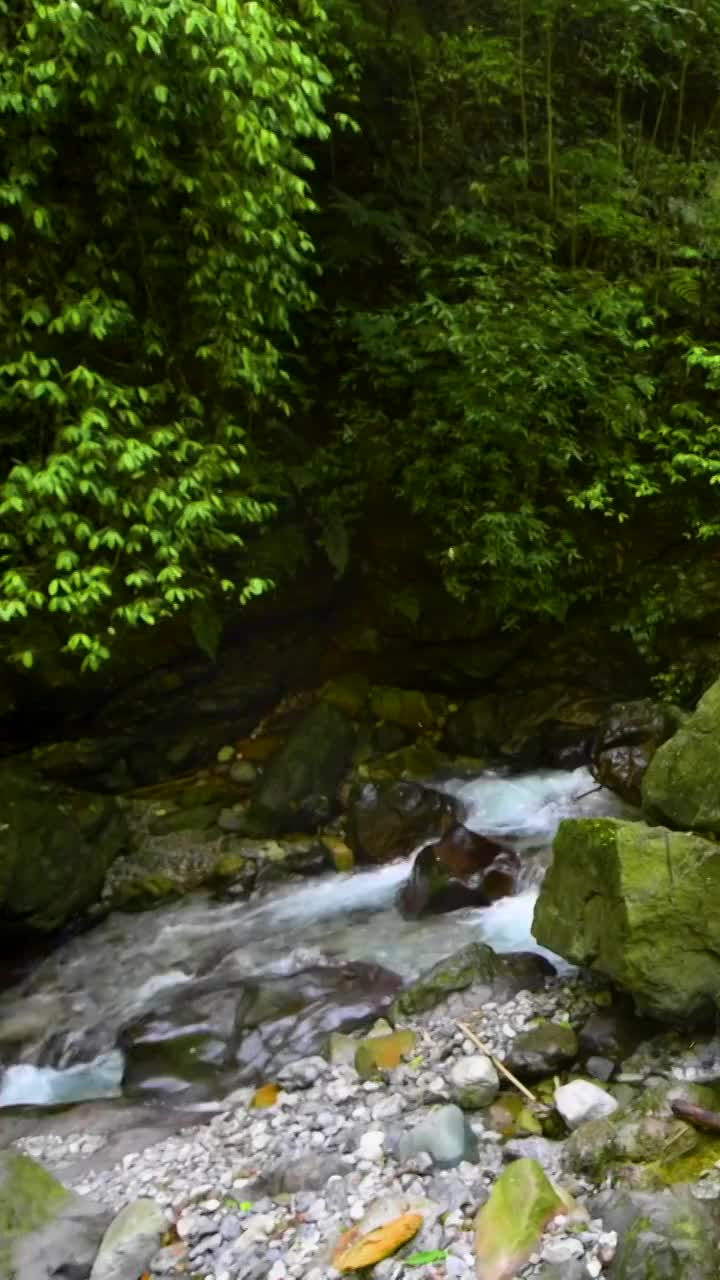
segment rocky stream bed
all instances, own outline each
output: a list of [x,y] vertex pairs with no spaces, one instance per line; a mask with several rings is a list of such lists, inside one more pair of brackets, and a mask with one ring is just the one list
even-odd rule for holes
[[[93,928],[65,941],[0,994],[0,1277],[4,1280],[291,1280],[358,1274],[391,1280],[615,1277],[619,1280],[717,1279],[720,1226],[720,1047],[711,1018],[720,984],[720,913],[711,765],[686,762],[699,741],[720,743],[720,694],[714,686],[692,719],[645,702],[565,724],[555,721],[487,761],[487,707],[449,708],[406,691],[362,692],[383,713],[368,737],[346,685],[301,710],[283,739],[270,732],[217,751],[213,765],[182,779],[128,790],[124,764],[100,793],[77,790],[76,771],[99,754],[92,744],[63,744],[11,762],[0,781],[9,820],[0,839],[0,904],[10,925],[52,933],[64,891]],[[50,837],[68,858],[38,875]],[[693,801],[677,804],[678,772]]]

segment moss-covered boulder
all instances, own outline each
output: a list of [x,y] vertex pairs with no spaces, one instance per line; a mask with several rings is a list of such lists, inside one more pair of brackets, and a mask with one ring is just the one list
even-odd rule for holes
[[108,1210],[67,1190],[44,1168],[28,1157],[6,1149],[0,1152],[0,1275],[5,1280],[52,1280],[56,1277],[89,1276],[97,1251],[112,1215]]
[[695,1023],[713,1014],[720,995],[720,847],[697,836],[615,819],[569,819],[561,824],[553,846],[553,857],[535,909],[533,935],[543,945],[576,964],[600,971],[631,993],[639,1011],[669,1022]]
[[717,1244],[720,1219],[717,1203],[697,1200],[688,1186],[670,1190],[647,1192],[625,1189],[606,1192],[593,1203],[593,1213],[602,1218],[604,1229],[618,1232],[618,1249],[609,1274],[612,1280],[688,1280],[717,1280]]
[[0,931],[13,926],[51,933],[93,904],[99,898],[107,869],[127,844],[128,830],[122,813],[113,797],[72,790],[44,782],[27,771],[8,766],[0,770]]
[[411,1016],[436,1006],[452,993],[476,986],[484,988],[488,999],[491,994],[505,996],[521,990],[537,989],[554,970],[543,957],[529,953],[499,955],[488,945],[471,943],[440,962],[407,985],[392,1006],[392,1014],[395,1021],[405,1016]]
[[720,833],[720,702],[720,681],[716,681],[704,694],[695,711],[675,734],[658,749],[651,761],[643,779],[642,796],[644,807],[651,816],[668,822],[671,826],[706,832]]
[[307,713],[294,730],[283,747],[268,764],[250,811],[250,823],[261,830],[276,834],[291,831],[311,831],[326,822],[338,811],[338,785],[350,766],[357,735],[357,726],[338,707],[321,702]]

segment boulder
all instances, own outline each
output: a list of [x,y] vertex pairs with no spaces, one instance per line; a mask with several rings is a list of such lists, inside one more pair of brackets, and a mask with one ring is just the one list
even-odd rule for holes
[[398,894],[398,908],[406,918],[416,918],[424,914],[435,914],[472,906],[486,906],[502,897],[510,895],[515,889],[520,864],[517,854],[493,840],[471,831],[457,823],[450,831],[437,842],[418,851],[410,875]]
[[716,945],[720,930],[720,847],[695,835],[677,833],[640,823],[609,819],[568,819],[561,823],[553,848],[553,859],[542,886],[534,914],[533,932],[538,942],[575,964],[599,971],[632,994],[638,1010],[661,1020],[691,1024],[713,1015],[720,991],[720,954]]
[[162,1209],[153,1200],[141,1198],[125,1206],[113,1221],[104,1236],[90,1275],[90,1280],[135,1280],[149,1269],[149,1264],[157,1252],[168,1227],[168,1222]]
[[88,1277],[101,1241],[112,1216],[110,1211],[65,1189],[47,1170],[26,1156],[7,1150],[0,1152],[0,1276],[14,1280],[84,1280]]
[[658,748],[644,776],[642,788],[643,805],[650,815],[667,822],[670,826],[715,833],[720,832],[720,789],[717,784],[720,773],[720,679],[704,693],[695,711],[669,740]]
[[395,781],[383,783],[366,783],[352,797],[349,809],[347,829],[348,841],[359,862],[382,863],[408,855],[421,844],[437,839],[456,824],[456,804],[451,797],[412,781]]
[[522,1079],[542,1079],[566,1067],[576,1059],[579,1047],[577,1035],[569,1024],[548,1022],[517,1035],[510,1044],[507,1055],[509,1068]]
[[269,833],[313,830],[330,820],[338,808],[337,793],[340,782],[350,766],[357,735],[357,727],[339,708],[326,703],[320,703],[306,714],[291,734],[286,744],[269,762],[250,810],[250,823]]
[[488,906],[490,901],[483,888],[483,874],[481,870],[462,878],[453,876],[437,850],[437,845],[430,845],[419,851],[415,857],[410,876],[398,892],[397,903],[399,910],[404,917],[412,919],[428,914],[435,914],[447,912],[470,906]]
[[655,1276],[664,1280],[714,1280],[717,1275],[717,1243],[720,1219],[717,1201],[698,1200],[688,1186],[645,1193],[632,1189],[617,1189],[606,1192],[592,1202],[593,1215],[602,1218],[604,1229],[617,1231],[619,1239],[618,1249],[608,1274],[611,1280],[644,1280]]
[[241,1084],[261,1083],[276,1077],[286,1065],[325,1049],[331,1033],[359,1028],[373,1022],[396,994],[401,979],[378,966],[348,961],[333,967],[315,967],[281,977],[240,981],[219,975],[177,988],[156,1000],[151,1009],[122,1028],[117,1042],[125,1055],[124,1090],[141,1095],[167,1093],[211,1096]]
[[126,846],[129,833],[122,813],[115,799],[44,782],[29,772],[10,765],[0,768],[0,928],[20,927],[44,933],[53,932],[91,906],[100,896],[107,870]]
[[528,952],[500,956],[485,944],[471,943],[440,962],[408,984],[392,1005],[392,1014],[396,1021],[404,1016],[411,1016],[434,1007],[452,993],[477,985],[486,987],[489,994],[505,995],[525,989],[537,989],[555,969],[542,957]]
[[614,791],[629,804],[640,805],[642,780],[651,760],[661,745],[669,739],[679,725],[677,709],[656,703],[649,699],[614,704],[598,726],[594,744],[591,768],[594,776],[601,785]]

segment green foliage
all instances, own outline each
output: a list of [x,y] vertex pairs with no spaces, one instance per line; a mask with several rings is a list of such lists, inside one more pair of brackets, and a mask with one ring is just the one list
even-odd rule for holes
[[[649,652],[666,599],[653,594],[651,564],[658,554],[690,540],[709,542],[720,534],[715,486],[720,478],[720,345],[716,342],[720,315],[720,104],[713,86],[720,68],[720,4],[715,0],[690,8],[671,3],[523,0],[483,8],[458,0],[439,11],[417,2],[394,7],[395,20],[363,36],[365,85],[358,114],[366,142],[338,159],[321,204],[333,210],[322,244],[328,267],[323,290],[335,317],[335,343],[326,363],[340,369],[333,411],[338,428],[319,444],[317,463],[342,491],[350,458],[365,481],[365,503],[384,491],[422,522],[428,552],[453,594],[490,603],[505,623],[539,613],[562,619],[571,603],[604,595],[637,604],[629,628],[640,647]],[[346,488],[350,509],[359,499]]]
[[286,354],[294,314],[313,303],[307,272],[312,246],[304,220],[311,209],[309,141],[329,135],[322,104],[332,78],[320,59],[326,18],[316,0],[215,0],[110,0],[105,4],[0,0],[0,124],[3,136],[3,168],[0,174],[0,517],[0,617],[8,649],[24,666],[33,664],[33,648],[23,639],[34,616],[48,612],[59,622],[67,649],[93,669],[105,660],[123,631],[191,610],[205,648],[215,646],[207,620],[223,597],[245,602],[269,587],[246,555],[246,535],[272,518],[276,505],[264,468],[257,423],[289,412]]
[[337,579],[378,571],[386,529],[404,529],[411,573],[397,582],[397,616],[420,622],[412,574],[435,572],[453,594],[512,624],[530,616],[562,619],[574,602],[606,598],[640,650],[649,655],[671,609],[670,589],[655,580],[653,564],[688,548],[708,557],[718,534],[720,341],[720,0],[681,5],[675,0],[492,0],[481,9],[469,0],[328,0],[324,10],[315,0],[111,0],[106,4],[0,0],[0,110],[4,164],[0,176],[0,614],[5,653],[30,666],[39,622],[54,621],[67,651],[97,668],[128,631],[180,615],[208,655],[216,654],[226,610],[315,565],[318,550]]

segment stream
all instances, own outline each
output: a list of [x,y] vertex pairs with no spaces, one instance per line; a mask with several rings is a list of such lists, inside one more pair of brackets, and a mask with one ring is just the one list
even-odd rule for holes
[[[201,893],[141,914],[115,914],[91,931],[66,943],[16,986],[0,995],[0,1020],[17,1017],[27,1032],[16,1055],[6,1053],[5,1071],[0,1064],[0,1107],[56,1105],[120,1095],[126,1060],[118,1045],[118,1029],[156,1005],[168,992],[193,994],[208,974],[216,985],[247,979],[280,979],[317,967],[352,962],[383,967],[406,981],[470,942],[487,942],[499,952],[532,950],[546,955],[531,937],[533,907],[558,823],[568,816],[620,815],[626,811],[616,796],[597,787],[587,769],[547,771],[510,777],[493,774],[433,781],[433,785],[456,796],[465,808],[465,823],[470,829],[503,839],[520,853],[523,868],[518,893],[485,909],[473,908],[413,921],[403,920],[393,905],[398,890],[409,874],[414,855],[379,868],[286,884],[250,901],[216,900]],[[550,956],[558,970],[564,963]]]

